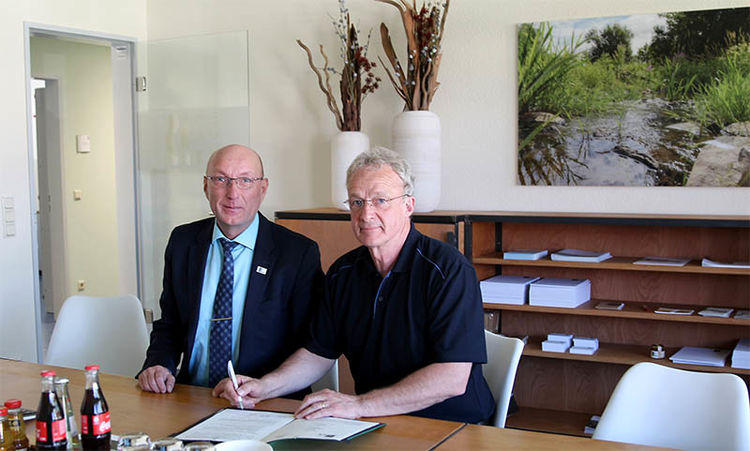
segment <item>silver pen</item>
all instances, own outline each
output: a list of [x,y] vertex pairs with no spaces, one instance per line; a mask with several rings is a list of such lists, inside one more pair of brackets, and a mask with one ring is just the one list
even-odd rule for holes
[[[238,384],[233,365],[231,360],[228,360],[227,365],[227,371],[235,389],[236,390],[238,390]],[[238,401],[240,408],[244,410],[243,402],[241,396],[238,395]]]

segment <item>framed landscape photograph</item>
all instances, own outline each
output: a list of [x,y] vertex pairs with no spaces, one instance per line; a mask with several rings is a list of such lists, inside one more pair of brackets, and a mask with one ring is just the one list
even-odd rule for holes
[[750,186],[750,8],[735,8],[520,24],[518,28],[518,152],[517,183],[523,185],[584,186]]

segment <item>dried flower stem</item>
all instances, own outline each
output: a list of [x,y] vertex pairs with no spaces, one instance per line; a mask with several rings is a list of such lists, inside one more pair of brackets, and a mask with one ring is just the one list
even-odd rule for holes
[[401,65],[395,53],[387,27],[382,22],[380,28],[382,45],[395,74],[386,69],[388,76],[397,92],[405,101],[405,110],[428,110],[438,86],[437,75],[441,58],[441,42],[450,0],[445,0],[444,5],[437,4],[423,5],[418,11],[415,0],[411,4],[405,0],[375,0],[396,7],[400,13],[407,39],[407,50],[406,71]]
[[[359,131],[361,127],[361,104],[367,94],[373,92],[378,88],[380,79],[373,74],[374,63],[367,59],[366,54],[369,42],[369,33],[367,43],[363,46],[359,45],[357,28],[351,24],[348,10],[345,5],[343,0],[339,0],[339,18],[333,20],[333,24],[341,43],[341,56],[344,63],[341,73],[329,65],[328,58],[321,44],[320,52],[324,60],[324,67],[316,67],[310,49],[301,40],[297,40],[298,45],[304,49],[308,57],[308,62],[318,79],[319,87],[326,97],[326,104],[335,117],[337,128],[342,131]],[[330,72],[340,75],[339,89],[341,101],[341,111],[330,83]]]
[[326,97],[326,103],[329,109],[334,115],[337,126],[341,131],[343,128],[343,121],[330,85],[328,71],[328,59],[321,44],[320,51],[323,56],[325,63],[323,70],[325,74],[325,84],[323,77],[318,69],[314,64],[313,58],[310,50],[301,40],[297,40],[298,45],[304,49],[308,56],[308,62],[311,68],[317,76],[319,87]]

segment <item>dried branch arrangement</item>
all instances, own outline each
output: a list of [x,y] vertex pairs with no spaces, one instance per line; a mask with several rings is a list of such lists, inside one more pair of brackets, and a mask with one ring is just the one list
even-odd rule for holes
[[393,73],[385,68],[389,78],[397,92],[405,102],[405,110],[428,110],[438,86],[437,75],[441,59],[441,43],[450,0],[427,1],[418,9],[415,0],[410,3],[406,0],[375,0],[396,7],[401,15],[407,40],[407,65],[405,69],[397,57],[386,25],[381,22],[380,31],[383,49],[393,69]]
[[[381,80],[372,73],[377,64],[370,61],[366,56],[369,41],[363,46],[359,45],[357,28],[350,22],[350,16],[343,0],[339,0],[339,18],[331,21],[341,42],[341,57],[344,63],[341,72],[329,65],[329,60],[321,44],[319,48],[324,62],[323,67],[317,67],[310,49],[299,38],[296,42],[307,53],[309,65],[317,77],[319,87],[325,96],[328,109],[332,112],[335,118],[337,127],[340,131],[359,131],[361,127],[361,108],[362,102],[367,95],[377,89]],[[331,83],[331,74],[340,76],[339,87],[341,102],[340,110]]]

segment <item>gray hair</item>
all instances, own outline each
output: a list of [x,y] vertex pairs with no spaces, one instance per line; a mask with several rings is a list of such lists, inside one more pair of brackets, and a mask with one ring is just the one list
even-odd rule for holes
[[414,188],[414,178],[411,172],[410,164],[399,154],[385,147],[375,147],[370,150],[361,153],[355,158],[347,169],[346,178],[347,189],[355,172],[361,169],[368,167],[378,168],[384,165],[389,166],[400,178],[404,185],[404,195],[413,196]]

